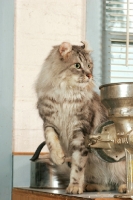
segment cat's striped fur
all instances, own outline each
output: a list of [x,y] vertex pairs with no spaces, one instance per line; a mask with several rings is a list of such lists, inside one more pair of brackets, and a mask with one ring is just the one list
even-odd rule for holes
[[[70,181],[66,191],[69,193],[82,193],[84,189],[89,191],[94,190],[106,190],[110,189],[109,183],[119,185],[125,183],[125,166],[124,162],[110,164],[102,161],[93,154],[88,152],[88,150],[85,146],[85,136],[88,134],[92,134],[96,126],[107,119],[107,113],[103,105],[101,104],[99,96],[93,91],[94,83],[92,74],[93,68],[93,63],[89,51],[85,49],[85,46],[74,46],[69,43],[65,42],[59,46],[55,46],[46,59],[36,84],[36,88],[38,99],[37,107],[40,115],[44,122],[44,131],[46,142],[50,152],[50,156],[55,164],[59,165],[59,171],[70,175]],[[65,156],[72,156],[71,170],[69,167],[61,165],[64,162]],[[120,187],[122,193],[125,189],[125,184],[124,189]],[[85,180],[88,184],[85,185]]]

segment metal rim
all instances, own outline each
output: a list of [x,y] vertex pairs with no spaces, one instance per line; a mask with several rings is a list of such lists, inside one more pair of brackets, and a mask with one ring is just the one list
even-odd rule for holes
[[98,88],[100,89],[107,86],[119,85],[128,84],[133,84],[133,82],[121,82],[117,83],[111,83],[102,85]]

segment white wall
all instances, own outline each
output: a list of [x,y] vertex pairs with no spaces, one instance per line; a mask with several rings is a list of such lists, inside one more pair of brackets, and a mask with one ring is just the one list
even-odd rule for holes
[[[43,140],[43,136],[42,121],[39,116],[36,107],[36,95],[34,89],[34,84],[38,74],[45,59],[54,44],[59,44],[64,41],[68,41],[74,44],[79,44],[80,42],[85,40],[86,12],[86,0],[16,0],[15,11],[15,68],[14,95],[14,117],[13,140],[13,152],[33,152],[36,148]],[[48,149],[43,149],[46,151]]]

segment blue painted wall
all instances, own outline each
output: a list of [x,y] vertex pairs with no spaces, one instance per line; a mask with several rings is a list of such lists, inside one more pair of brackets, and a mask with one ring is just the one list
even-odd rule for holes
[[0,200],[10,200],[11,198],[12,180],[12,137],[13,117],[13,76],[14,54],[14,0],[0,0]]
[[102,33],[103,29],[103,0],[87,0],[86,15],[86,39],[93,51],[92,54],[94,65],[94,69],[93,73],[95,82],[97,87],[96,90],[99,91],[98,87],[102,84],[103,84],[103,72],[102,67],[103,63],[102,58],[103,48],[103,41],[102,43],[103,37]]
[[31,163],[30,158],[33,156],[25,155],[17,155],[13,156],[13,187],[29,187],[30,185],[30,173]]

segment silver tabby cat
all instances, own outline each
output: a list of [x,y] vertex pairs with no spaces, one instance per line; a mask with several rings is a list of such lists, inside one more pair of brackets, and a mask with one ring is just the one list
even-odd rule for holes
[[[55,46],[50,53],[45,62],[39,76],[36,84],[36,88],[38,99],[37,107],[40,115],[44,122],[44,132],[47,145],[50,152],[51,158],[55,164],[59,165],[59,172],[69,176],[70,180],[66,192],[69,193],[83,193],[83,191],[100,191],[113,189],[111,187],[117,186],[119,192],[126,192],[125,175],[125,162],[123,161],[116,163],[107,163],[102,161],[93,154],[89,152],[85,145],[85,138],[87,134],[92,134],[96,126],[107,119],[107,112],[101,103],[100,98],[94,91],[94,84],[92,72],[93,70],[93,63],[90,55],[90,51],[86,49],[85,45],[80,46],[72,45],[68,42],[64,42],[59,46]],[[71,168],[66,165],[68,164],[63,164],[66,156],[71,156],[72,158]]]

